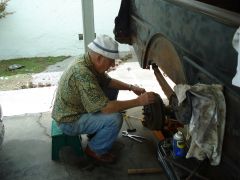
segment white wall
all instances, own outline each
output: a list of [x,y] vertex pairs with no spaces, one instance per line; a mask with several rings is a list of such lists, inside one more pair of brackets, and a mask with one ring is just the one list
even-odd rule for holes
[[[84,50],[83,41],[78,39],[78,34],[83,33],[82,22],[82,13],[81,0],[10,0],[7,7],[7,11],[15,13],[0,20],[0,59],[7,59],[24,57],[47,56],[69,55],[73,56],[82,54]],[[113,37],[114,20],[118,13],[120,5],[120,0],[94,0],[95,32],[98,34],[107,34]],[[120,50],[129,50],[127,45],[123,46],[120,46]]]

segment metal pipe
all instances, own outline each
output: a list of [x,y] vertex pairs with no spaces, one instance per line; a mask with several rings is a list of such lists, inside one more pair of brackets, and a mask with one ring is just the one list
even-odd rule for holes
[[94,15],[93,0],[82,0],[82,10],[83,28],[83,35],[84,43],[85,53],[87,50],[87,45],[91,42],[92,42],[95,37],[94,20]]
[[174,92],[169,85],[165,79],[160,71],[159,71],[158,67],[154,62],[152,65],[152,69],[154,70],[155,78],[156,76],[157,80],[159,83],[164,93],[167,97],[169,100],[170,98],[174,93]]

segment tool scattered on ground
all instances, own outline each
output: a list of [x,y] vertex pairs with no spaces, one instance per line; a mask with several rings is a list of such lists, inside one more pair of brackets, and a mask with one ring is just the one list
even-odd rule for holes
[[128,127],[127,130],[127,132],[136,132],[136,128],[134,128],[130,120],[129,121],[129,117],[130,116],[126,115],[126,111],[124,111],[123,114],[123,118],[125,121]]
[[128,169],[128,174],[132,175],[135,174],[146,174],[159,173],[163,173],[163,170],[160,168],[145,168],[141,169]]
[[141,143],[143,139],[144,140],[148,140],[146,138],[141,136],[129,134],[127,131],[122,131],[122,136],[129,137],[129,138]]
[[136,132],[136,128],[133,127],[131,121],[129,119],[125,119],[125,121],[128,127],[127,132]]

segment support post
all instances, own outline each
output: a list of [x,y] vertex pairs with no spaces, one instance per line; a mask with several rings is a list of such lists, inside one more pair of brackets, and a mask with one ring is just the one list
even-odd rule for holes
[[87,45],[95,38],[94,19],[94,15],[93,0],[82,0],[82,9],[83,27],[83,35],[84,43],[85,53],[87,50]]

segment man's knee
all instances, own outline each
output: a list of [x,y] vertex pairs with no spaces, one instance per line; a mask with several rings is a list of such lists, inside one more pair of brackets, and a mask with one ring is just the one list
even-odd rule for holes
[[110,126],[114,126],[120,128],[121,127],[123,122],[123,118],[121,113],[111,113],[113,114],[109,114],[107,122],[108,122]]

